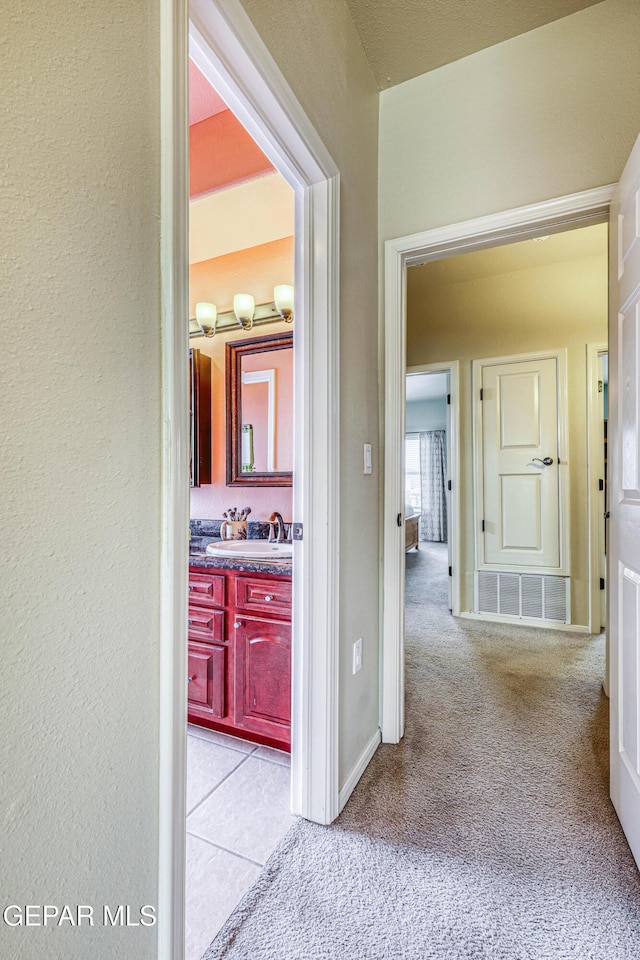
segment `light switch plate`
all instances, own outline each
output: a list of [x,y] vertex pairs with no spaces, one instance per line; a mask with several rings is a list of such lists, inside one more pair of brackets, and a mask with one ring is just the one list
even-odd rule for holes
[[354,675],[362,668],[362,648],[363,638],[361,637],[353,643],[353,673]]
[[368,475],[372,474],[372,445],[369,443],[364,443],[364,475]]

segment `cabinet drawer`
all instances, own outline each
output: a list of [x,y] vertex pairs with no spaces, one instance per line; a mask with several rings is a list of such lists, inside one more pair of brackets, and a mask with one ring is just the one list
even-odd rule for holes
[[224,610],[209,610],[190,605],[188,612],[188,638],[208,643],[216,642],[224,642]]
[[290,580],[282,581],[275,581],[258,578],[238,577],[236,581],[236,607],[251,611],[260,612],[288,619],[291,617],[291,601],[292,585]]
[[207,646],[190,642],[188,652],[188,701],[190,706],[213,717],[224,717],[225,713],[225,678],[226,648],[222,646]]
[[189,576],[189,605],[194,604],[211,607],[220,607],[224,606],[225,598],[225,577],[218,575],[197,574],[190,571]]

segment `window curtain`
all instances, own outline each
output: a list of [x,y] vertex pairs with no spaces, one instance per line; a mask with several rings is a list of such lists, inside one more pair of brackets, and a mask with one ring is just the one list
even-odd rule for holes
[[420,433],[420,462],[422,510],[419,525],[419,540],[447,542],[446,475],[446,447],[444,430],[437,430]]

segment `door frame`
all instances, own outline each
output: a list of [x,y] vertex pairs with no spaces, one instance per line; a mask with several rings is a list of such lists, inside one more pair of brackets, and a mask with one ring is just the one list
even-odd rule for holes
[[163,425],[162,530],[160,654],[158,956],[163,960],[178,960],[184,952],[185,781],[186,730],[188,525],[189,521],[187,352],[188,282],[188,147],[187,50],[248,131],[295,191],[295,256],[296,346],[294,352],[294,467],[293,510],[296,522],[304,524],[304,539],[294,543],[293,603],[291,800],[293,812],[316,822],[331,823],[339,811],[338,771],[339,499],[339,171],[238,0],[161,0],[161,232]]
[[[599,547],[599,497],[598,482],[602,475],[603,454],[602,450],[598,453],[600,442],[600,433],[598,429],[600,406],[597,387],[598,379],[598,356],[604,353],[608,353],[609,347],[607,342],[588,343],[586,347],[587,413],[587,486],[588,508],[589,580],[590,590],[588,627],[591,633],[600,634],[600,612],[599,563],[598,551]],[[605,693],[607,689],[607,682],[605,678]],[[607,657],[607,677],[608,675],[608,655]]]
[[606,221],[615,184],[609,185],[385,241],[384,246],[384,307],[381,337],[384,353],[383,393],[384,403],[384,492],[382,534],[382,573],[381,704],[380,723],[383,742],[399,742],[404,732],[404,592],[402,552],[404,548],[404,530],[397,525],[397,516],[404,506],[403,442],[404,412],[404,378],[406,367],[406,271],[409,266],[545,234]]
[[[450,377],[450,428],[447,438],[448,470],[451,487],[449,500],[450,506],[450,515],[448,519],[448,536],[451,546],[451,558],[452,574],[451,578],[452,614],[457,617],[460,613],[460,530],[459,526],[460,508],[460,400],[459,387],[460,375],[458,360],[406,366],[406,375],[425,373],[447,373]],[[406,553],[402,554],[402,562],[404,567]],[[407,431],[405,422],[403,433]]]
[[474,548],[475,570],[513,571],[512,565],[485,562],[482,526],[484,500],[483,409],[480,393],[484,366],[550,359],[556,360],[557,426],[557,445],[559,466],[558,485],[558,504],[560,517],[559,538],[559,567],[542,566],[526,568],[518,564],[518,571],[569,577],[571,568],[570,551],[570,479],[568,425],[568,376],[566,347],[518,354],[472,360],[472,398],[474,493]]

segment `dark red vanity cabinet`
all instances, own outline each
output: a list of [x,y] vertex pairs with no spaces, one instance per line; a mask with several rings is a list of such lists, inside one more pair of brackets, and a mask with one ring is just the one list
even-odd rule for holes
[[246,617],[239,613],[235,625],[235,654],[236,660],[235,721],[245,729],[271,737],[288,737],[290,726],[290,700],[291,623]]
[[261,572],[209,570],[192,567],[189,576],[189,606],[188,621],[189,657],[188,720],[193,723],[287,750],[290,746],[291,631],[291,579]]

